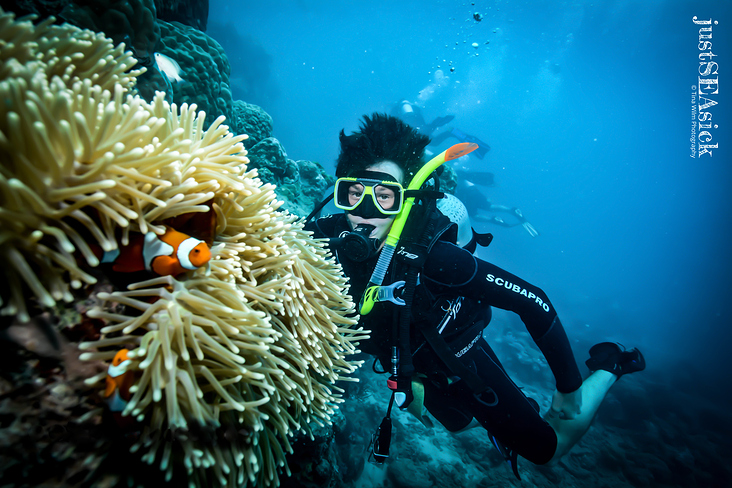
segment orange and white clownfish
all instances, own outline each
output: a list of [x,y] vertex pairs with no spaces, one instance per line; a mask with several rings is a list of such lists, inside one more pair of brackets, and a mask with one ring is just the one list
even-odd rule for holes
[[101,258],[101,263],[113,263],[112,270],[119,272],[127,272],[150,271],[162,276],[167,275],[175,276],[200,267],[208,263],[211,258],[211,250],[205,242],[166,226],[165,232],[162,236],[149,231],[146,235],[138,234],[131,237],[129,244],[114,251],[105,252]]
[[116,353],[110,366],[106,377],[106,386],[104,394],[105,399],[111,412],[117,413],[123,411],[127,405],[131,397],[130,388],[133,384],[135,371],[129,370],[130,362],[129,354],[129,349],[122,349]]

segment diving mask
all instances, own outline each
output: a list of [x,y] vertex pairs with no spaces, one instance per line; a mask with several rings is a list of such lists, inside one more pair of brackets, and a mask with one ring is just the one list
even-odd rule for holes
[[404,191],[402,185],[396,181],[390,174],[378,172],[364,171],[360,177],[344,177],[337,180],[335,185],[334,198],[336,207],[366,219],[387,217],[396,215],[402,210]]

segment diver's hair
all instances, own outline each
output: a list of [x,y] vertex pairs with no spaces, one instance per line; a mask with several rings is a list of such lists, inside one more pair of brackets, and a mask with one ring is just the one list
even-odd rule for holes
[[409,182],[413,176],[424,164],[424,150],[430,141],[429,137],[419,133],[418,131],[397,118],[386,114],[375,113],[370,117],[365,114],[359,131],[346,135],[342,129],[339,136],[341,148],[336,167],[336,177],[342,177],[351,176],[369,166],[384,161],[391,161],[395,163],[405,172],[405,184]]

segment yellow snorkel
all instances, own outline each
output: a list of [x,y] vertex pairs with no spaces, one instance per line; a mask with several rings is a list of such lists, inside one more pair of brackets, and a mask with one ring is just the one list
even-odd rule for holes
[[[407,220],[414,204],[415,196],[405,198],[402,210],[397,216],[386,239],[378,261],[359,305],[359,312],[363,315],[368,314],[379,299],[380,289]],[[447,161],[456,159],[473,151],[479,147],[476,143],[461,143],[452,146],[433,158],[418,171],[409,184],[406,191],[419,190],[428,177],[440,166]]]

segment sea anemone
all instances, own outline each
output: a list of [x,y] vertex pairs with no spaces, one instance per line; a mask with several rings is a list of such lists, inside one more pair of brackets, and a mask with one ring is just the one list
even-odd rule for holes
[[[103,36],[66,25],[54,27],[49,20],[35,26],[0,10],[0,207],[1,312],[27,323],[33,307],[52,308],[57,301],[74,302],[99,275],[100,256],[128,244],[134,234],[163,234],[169,224],[191,215],[205,215],[210,224],[211,263],[179,276],[151,276],[96,296],[100,304],[87,315],[104,323],[100,338],[79,343],[84,360],[110,361],[122,347],[130,351],[126,368],[136,378],[121,417],[133,421],[137,439],[131,447],[148,463],[158,462],[167,476],[186,476],[191,485],[277,486],[293,432],[307,432],[309,422],[328,423],[340,397],[336,381],[347,378],[360,364],[346,359],[368,335],[355,327],[354,309],[343,274],[320,242],[311,239],[295,216],[279,211],[274,186],[261,183],[254,170],[248,170],[242,135],[232,135],[220,116],[204,131],[205,114],[192,105],[169,105],[159,93],[150,104],[133,93],[137,74],[132,57]],[[89,378],[87,384],[101,384],[104,374]]]

